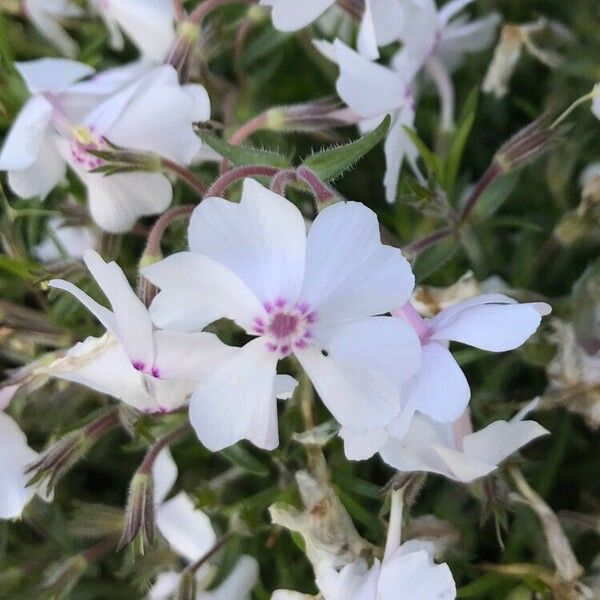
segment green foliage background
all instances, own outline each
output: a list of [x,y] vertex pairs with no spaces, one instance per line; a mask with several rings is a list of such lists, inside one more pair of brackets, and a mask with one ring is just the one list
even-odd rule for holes
[[[572,291],[584,274],[598,295],[598,221],[573,245],[558,244],[553,236],[557,223],[580,202],[579,174],[586,165],[600,159],[600,125],[585,106],[572,115],[560,138],[543,157],[524,168],[491,198],[493,213],[477,214],[462,231],[419,259],[420,282],[445,287],[471,269],[479,281],[498,274],[513,288],[531,292],[530,297],[549,298],[558,317],[575,322],[592,305],[589,295],[581,304]],[[266,508],[276,500],[299,503],[292,473],[307,465],[302,446],[291,441],[291,434],[304,428],[296,401],[280,407],[281,446],[270,454],[241,443],[234,452],[210,454],[191,435],[172,449],[180,470],[178,486],[188,491],[224,532],[232,516],[239,515],[249,524],[248,536],[235,536],[225,549],[223,575],[241,550],[258,558],[262,581],[253,593],[256,600],[267,599],[277,586],[315,593],[311,569],[301,550],[288,533],[270,527]],[[133,441],[123,432],[111,432],[59,483],[53,504],[32,503],[19,523],[0,522],[0,597],[18,600],[53,595],[39,588],[56,566],[94,544],[114,521],[125,503],[129,480],[139,463],[149,439],[159,433],[161,425],[148,417],[138,423]],[[596,0],[481,0],[474,5],[474,15],[499,10],[506,22],[528,22],[542,15],[559,21],[574,33],[574,42],[560,49],[565,61],[553,71],[526,55],[520,60],[507,97],[501,100],[480,94],[457,176],[445,190],[455,207],[467,187],[481,176],[496,150],[513,134],[547,110],[561,111],[600,80],[600,2]],[[32,258],[31,249],[43,237],[45,220],[70,196],[83,203],[82,186],[70,174],[68,185],[57,188],[43,204],[10,197],[3,201],[0,229],[3,251],[0,257],[0,358],[3,368],[18,367],[56,346],[62,347],[101,331],[93,319],[67,295],[46,294],[39,285],[49,274]],[[206,79],[217,121],[226,119],[229,132],[267,107],[310,100],[334,93],[335,71],[309,51],[309,34],[286,35],[275,32],[268,20],[254,26],[236,65],[230,45],[245,8],[233,7],[218,11],[211,19],[217,51],[208,53],[211,76]],[[499,544],[494,517],[483,520],[482,483],[466,487],[430,476],[410,515],[434,514],[459,528],[462,540],[448,558],[463,598],[549,598],[551,593],[536,578],[516,578],[483,572],[481,564],[531,563],[552,567],[539,523],[531,509],[499,500],[497,515],[507,523]],[[520,464],[529,482],[555,511],[595,512],[600,508],[600,437],[577,416],[560,409],[535,415],[553,435],[531,445]],[[518,404],[543,393],[547,384],[544,368],[554,351],[544,329],[522,350],[497,356],[470,349],[457,349],[456,355],[471,381],[474,423],[476,428],[512,414]],[[444,224],[430,215],[434,197],[423,189],[418,203],[412,177],[404,174],[397,203],[389,207],[382,196],[383,154],[379,146],[333,184],[345,197],[361,201],[377,211],[383,223],[404,245]],[[385,539],[384,503],[380,491],[394,473],[378,459],[350,464],[344,457],[339,439],[324,449],[336,489],[364,538],[378,545]],[[19,396],[11,407],[35,448],[42,448],[49,439],[76,428],[108,400],[83,389],[52,382],[25,397]],[[156,569],[178,561],[163,544],[139,558],[127,549],[91,563],[68,597],[77,600],[141,598]],[[25,20],[5,9],[0,15],[0,135],[8,130],[26,95],[12,62],[56,54]],[[108,48],[106,33],[96,18],[73,22],[69,30],[81,45],[79,59],[101,69],[133,59],[133,47],[118,55]],[[265,132],[251,138],[255,145],[273,148],[298,160],[329,141],[314,135]],[[415,130],[442,161],[449,142],[438,138],[438,100],[429,93],[420,102]],[[103,237],[104,256],[117,259],[134,281],[144,233]],[[470,56],[454,77],[459,114],[473,90],[480,86],[493,51]],[[598,534],[568,531],[578,558],[589,574],[600,551]],[[185,247],[184,226],[173,226],[164,241],[164,253]],[[210,483],[235,463],[245,474],[221,488]],[[174,203],[197,202],[190,191],[178,183]],[[215,171],[205,167],[197,173],[206,184],[214,179]],[[350,129],[335,134],[347,140],[357,135]],[[330,418],[318,406],[319,421]],[[86,288],[102,298],[88,280]],[[497,481],[510,483],[501,472]]]

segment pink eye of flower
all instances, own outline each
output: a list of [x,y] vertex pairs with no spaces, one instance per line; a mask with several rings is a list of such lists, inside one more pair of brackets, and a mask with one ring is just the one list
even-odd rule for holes
[[107,147],[106,142],[99,135],[95,134],[91,128],[79,127],[74,130],[74,138],[71,144],[71,155],[73,159],[77,164],[90,171],[102,166],[104,160],[88,152],[91,150],[100,150]]

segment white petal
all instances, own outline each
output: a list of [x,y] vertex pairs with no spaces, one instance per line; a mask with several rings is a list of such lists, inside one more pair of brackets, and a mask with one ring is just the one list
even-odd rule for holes
[[533,421],[519,421],[515,422],[497,421],[479,431],[468,435],[463,438],[463,446],[465,454],[493,465],[498,465],[509,456],[533,440],[549,433],[545,428]]
[[337,92],[347,105],[364,118],[379,116],[395,111],[405,103],[405,92],[408,82],[400,75],[388,68],[370,61],[353,50],[339,40],[335,40],[334,44],[336,55],[336,61],[340,68],[340,74],[336,84]]
[[204,379],[194,393],[190,405],[190,420],[200,441],[210,450],[217,451],[234,444],[243,439],[247,439],[260,448],[271,450],[278,446],[277,409],[276,400],[274,396],[274,380],[277,357],[267,349],[264,340],[258,338],[247,344],[227,362],[211,376]]
[[301,297],[318,311],[319,324],[328,324],[385,313],[392,310],[400,302],[408,300],[414,286],[414,278],[409,265],[399,249],[383,245],[380,240],[379,224],[375,213],[362,204],[353,202],[336,203],[322,211],[312,225],[308,234],[305,281]]
[[175,32],[173,23],[174,19],[171,2],[167,0],[112,0],[106,10],[117,22],[134,43],[146,57],[157,62],[164,61],[175,38]]
[[156,507],[156,525],[162,535],[167,541],[175,552],[190,562],[197,560],[213,547],[216,540],[216,536],[209,518],[204,512],[196,508],[187,493],[182,492],[173,498],[161,504]]
[[328,8],[335,3],[335,0],[304,0],[302,3],[297,0],[260,0],[261,6],[268,6],[272,7],[272,18],[273,24],[279,31],[293,31],[301,29],[308,25],[315,20]]
[[182,331],[199,331],[212,322],[221,318],[229,318],[245,329],[251,329],[252,319],[263,312],[262,305],[244,283],[230,270],[208,257],[190,252],[182,252],[170,256],[159,262],[142,269],[142,275],[162,290],[154,299],[150,307],[150,313],[157,327]]
[[238,204],[219,198],[206,198],[194,211],[189,226],[189,243],[191,251],[209,256],[227,267],[239,276],[262,302],[272,302],[281,297],[292,303],[296,302],[302,284],[305,263],[306,235],[305,224],[300,212],[291,202],[267,189],[252,179],[245,179],[241,200]]
[[393,124],[388,132],[384,145],[384,150],[386,161],[386,170],[384,178],[384,184],[386,196],[386,200],[390,203],[395,202],[397,195],[398,184],[404,160],[407,159],[413,166],[418,156],[418,151],[407,133],[405,127],[412,128],[414,124],[414,118],[415,112],[412,105],[406,105],[397,115]]
[[167,571],[169,572],[160,573],[152,586],[148,592],[147,596],[147,600],[169,600],[178,590],[181,579],[181,575],[174,571]]
[[104,394],[109,395],[126,403],[141,411],[150,413],[159,411],[161,407],[145,385],[145,376],[138,371],[134,369],[128,356],[118,342],[109,335],[101,338],[89,337],[83,342],[77,344],[67,352],[67,356],[54,362],[43,371],[48,375],[83,385]]
[[85,253],[85,262],[88,269],[109,301],[112,307],[117,328],[114,332],[121,342],[132,362],[140,363],[145,366],[140,370],[150,370],[154,365],[155,354],[152,322],[148,311],[143,303],[132,289],[121,268],[115,262],[105,263],[97,252],[90,250]]
[[15,63],[15,67],[22,77],[31,93],[46,92],[52,92],[56,93],[64,90],[70,85],[83,78],[93,74],[95,70],[91,67],[82,63],[67,59],[57,58],[44,58],[42,59],[25,62],[19,62]]
[[211,374],[224,362],[232,358],[240,349],[226,345],[214,334],[205,332],[193,333],[174,331],[155,331],[155,336],[157,351],[156,365],[162,379],[180,378],[200,380]]
[[160,452],[156,458],[152,467],[152,474],[154,490],[154,500],[156,504],[162,503],[171,490],[177,479],[178,472],[176,464],[168,447]]
[[38,197],[43,200],[64,177],[66,173],[66,164],[58,152],[51,135],[46,135],[43,139],[36,160],[26,170],[8,171],[8,183],[13,192],[22,198]]
[[[295,353],[314,385],[321,398],[334,417],[344,426],[363,431],[384,426],[400,412],[399,386],[401,382],[415,373],[419,366],[421,346],[413,329],[399,320],[386,317],[373,317],[317,331],[315,337],[320,347],[311,346]],[[320,346],[327,352],[327,357],[322,354]]]
[[281,590],[275,590],[271,596],[271,600],[314,600],[315,596],[293,591],[279,589]]
[[433,331],[430,339],[439,340],[452,340],[490,351],[500,352],[514,349],[523,344],[536,330],[540,324],[542,315],[548,314],[550,307],[543,303],[518,304],[511,299],[500,294],[489,294],[461,302],[454,306],[443,311],[428,323]]
[[456,596],[456,587],[450,570],[446,564],[437,565],[433,564],[428,553],[424,550],[406,554],[399,549],[390,559],[385,560],[382,566],[378,586],[378,592],[382,598],[394,598],[400,590],[410,590],[414,598],[448,600],[454,600]]
[[192,125],[201,108],[204,116],[204,106],[198,106],[199,94],[182,88],[178,85],[140,85],[138,91],[104,135],[114,144],[143,151],[155,152],[180,164],[188,165],[199,151],[201,146],[201,140],[194,133]]
[[37,159],[42,149],[42,145],[53,114],[53,107],[43,96],[34,96],[23,106],[6,137],[0,155],[0,170],[25,170],[32,166]]
[[379,451],[385,444],[389,438],[387,431],[383,428],[365,431],[356,430],[346,427],[342,427],[339,433],[344,442],[344,453],[349,460],[367,460]]
[[251,591],[258,581],[259,571],[259,567],[257,561],[252,556],[243,555],[236,564],[234,568],[225,580],[215,589],[209,592],[205,592],[201,594],[199,600],[249,600]]
[[470,4],[476,0],[450,0],[440,9],[439,14],[439,20],[441,25],[445,25],[455,16]]
[[11,519],[19,517],[34,493],[34,488],[27,487],[28,476],[24,473],[26,467],[38,458],[38,454],[28,446],[26,437],[15,421],[4,412],[0,412],[0,442],[2,449],[0,456],[0,479],[2,490],[0,497],[0,519]]
[[470,396],[470,391],[468,383],[464,374],[449,350],[439,343],[431,342],[424,345],[422,349],[421,367],[418,374],[415,388],[413,392],[415,396],[415,408],[435,420],[441,422],[452,422],[459,418],[467,406]]
[[[40,33],[64,55],[70,57],[76,56],[78,51],[78,46],[59,24],[57,17],[64,16],[70,16],[66,10],[64,15],[52,14],[45,5],[37,0],[24,0],[23,7],[25,13]],[[75,16],[79,14],[75,11],[73,11]],[[73,9],[78,8],[73,5],[71,5]]]
[[274,382],[274,389],[273,391],[274,395],[277,399],[284,400],[291,399],[297,386],[298,386],[298,381],[292,377],[288,375],[276,375]]
[[371,60],[375,60],[379,58],[378,43],[375,27],[373,20],[372,5],[372,0],[365,0],[365,10],[359,28],[356,41],[357,49],[360,55]]
[[[48,236],[39,244],[35,246],[32,250],[33,255],[39,260],[43,262],[50,262],[58,260],[63,257],[62,250],[70,257],[78,259],[82,259],[86,250],[95,248],[97,241],[96,237],[90,228],[86,226],[71,226],[65,225],[64,221],[60,218],[52,218],[46,223],[47,228],[53,237]],[[58,245],[54,240],[58,240]]]
[[596,84],[593,89],[592,105],[591,109],[593,114],[600,120],[600,84]]
[[211,108],[210,99],[207,91],[202,85],[194,84],[184,85],[182,89],[189,95],[193,102],[193,110],[191,116],[193,121],[206,121],[210,119],[211,113]]
[[404,26],[403,15],[401,8],[401,0],[371,0],[371,14],[379,46],[387,45],[398,40],[401,31]]

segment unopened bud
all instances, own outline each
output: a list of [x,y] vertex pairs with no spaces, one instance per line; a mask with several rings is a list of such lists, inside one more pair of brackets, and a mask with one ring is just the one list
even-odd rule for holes
[[162,172],[162,162],[160,157],[154,153],[128,149],[119,147],[112,144],[107,140],[103,140],[107,143],[108,148],[96,149],[87,149],[86,151],[101,160],[100,165],[90,171],[94,173],[99,173],[108,176],[121,173],[140,172]]
[[123,530],[119,544],[120,548],[130,544],[137,538],[140,544],[140,553],[143,554],[146,546],[154,544],[155,526],[153,480],[149,473],[137,472],[131,480]]
[[190,21],[184,21],[179,24],[176,38],[166,62],[175,68],[178,74],[179,82],[183,84],[187,83],[189,79],[192,58],[200,36],[200,29],[199,25]]

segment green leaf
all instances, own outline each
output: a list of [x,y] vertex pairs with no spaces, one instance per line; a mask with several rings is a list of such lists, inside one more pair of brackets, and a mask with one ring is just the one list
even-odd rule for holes
[[318,176],[322,181],[330,181],[334,179],[350,168],[379,143],[385,136],[391,124],[391,118],[388,114],[376,129],[356,140],[347,144],[337,147],[332,147],[316,153],[310,156],[303,161],[302,165],[310,170]]
[[472,212],[479,218],[484,219],[490,217],[499,210],[509,197],[516,185],[520,175],[520,171],[514,171],[499,176],[485,189]]
[[427,146],[414,130],[405,126],[404,129],[417,149],[427,168],[429,174],[434,176],[438,182],[442,183],[444,181],[441,164],[439,159]]
[[282,169],[289,168],[291,165],[290,161],[284,156],[273,151],[254,148],[246,146],[234,146],[216,135],[214,131],[210,126],[203,123],[195,123],[194,128],[195,132],[202,140],[205,143],[222,156],[230,161],[236,166],[253,165],[261,165],[270,166]]
[[270,473],[268,468],[241,444],[237,444],[220,452],[221,455],[233,464],[250,473],[259,477],[267,477]]
[[475,120],[478,102],[478,88],[474,88],[469,95],[466,101],[448,152],[448,156],[445,167],[444,187],[449,192],[454,186],[466,143],[468,139]]
[[249,44],[245,48],[244,53],[240,60],[240,67],[247,68],[261,59],[265,57],[272,57],[275,51],[287,41],[293,35],[290,33],[282,33],[271,27],[267,27],[264,31]]
[[461,247],[453,237],[451,237],[438,242],[422,251],[418,256],[413,266],[413,270],[417,282],[421,282],[446,265],[456,254]]

